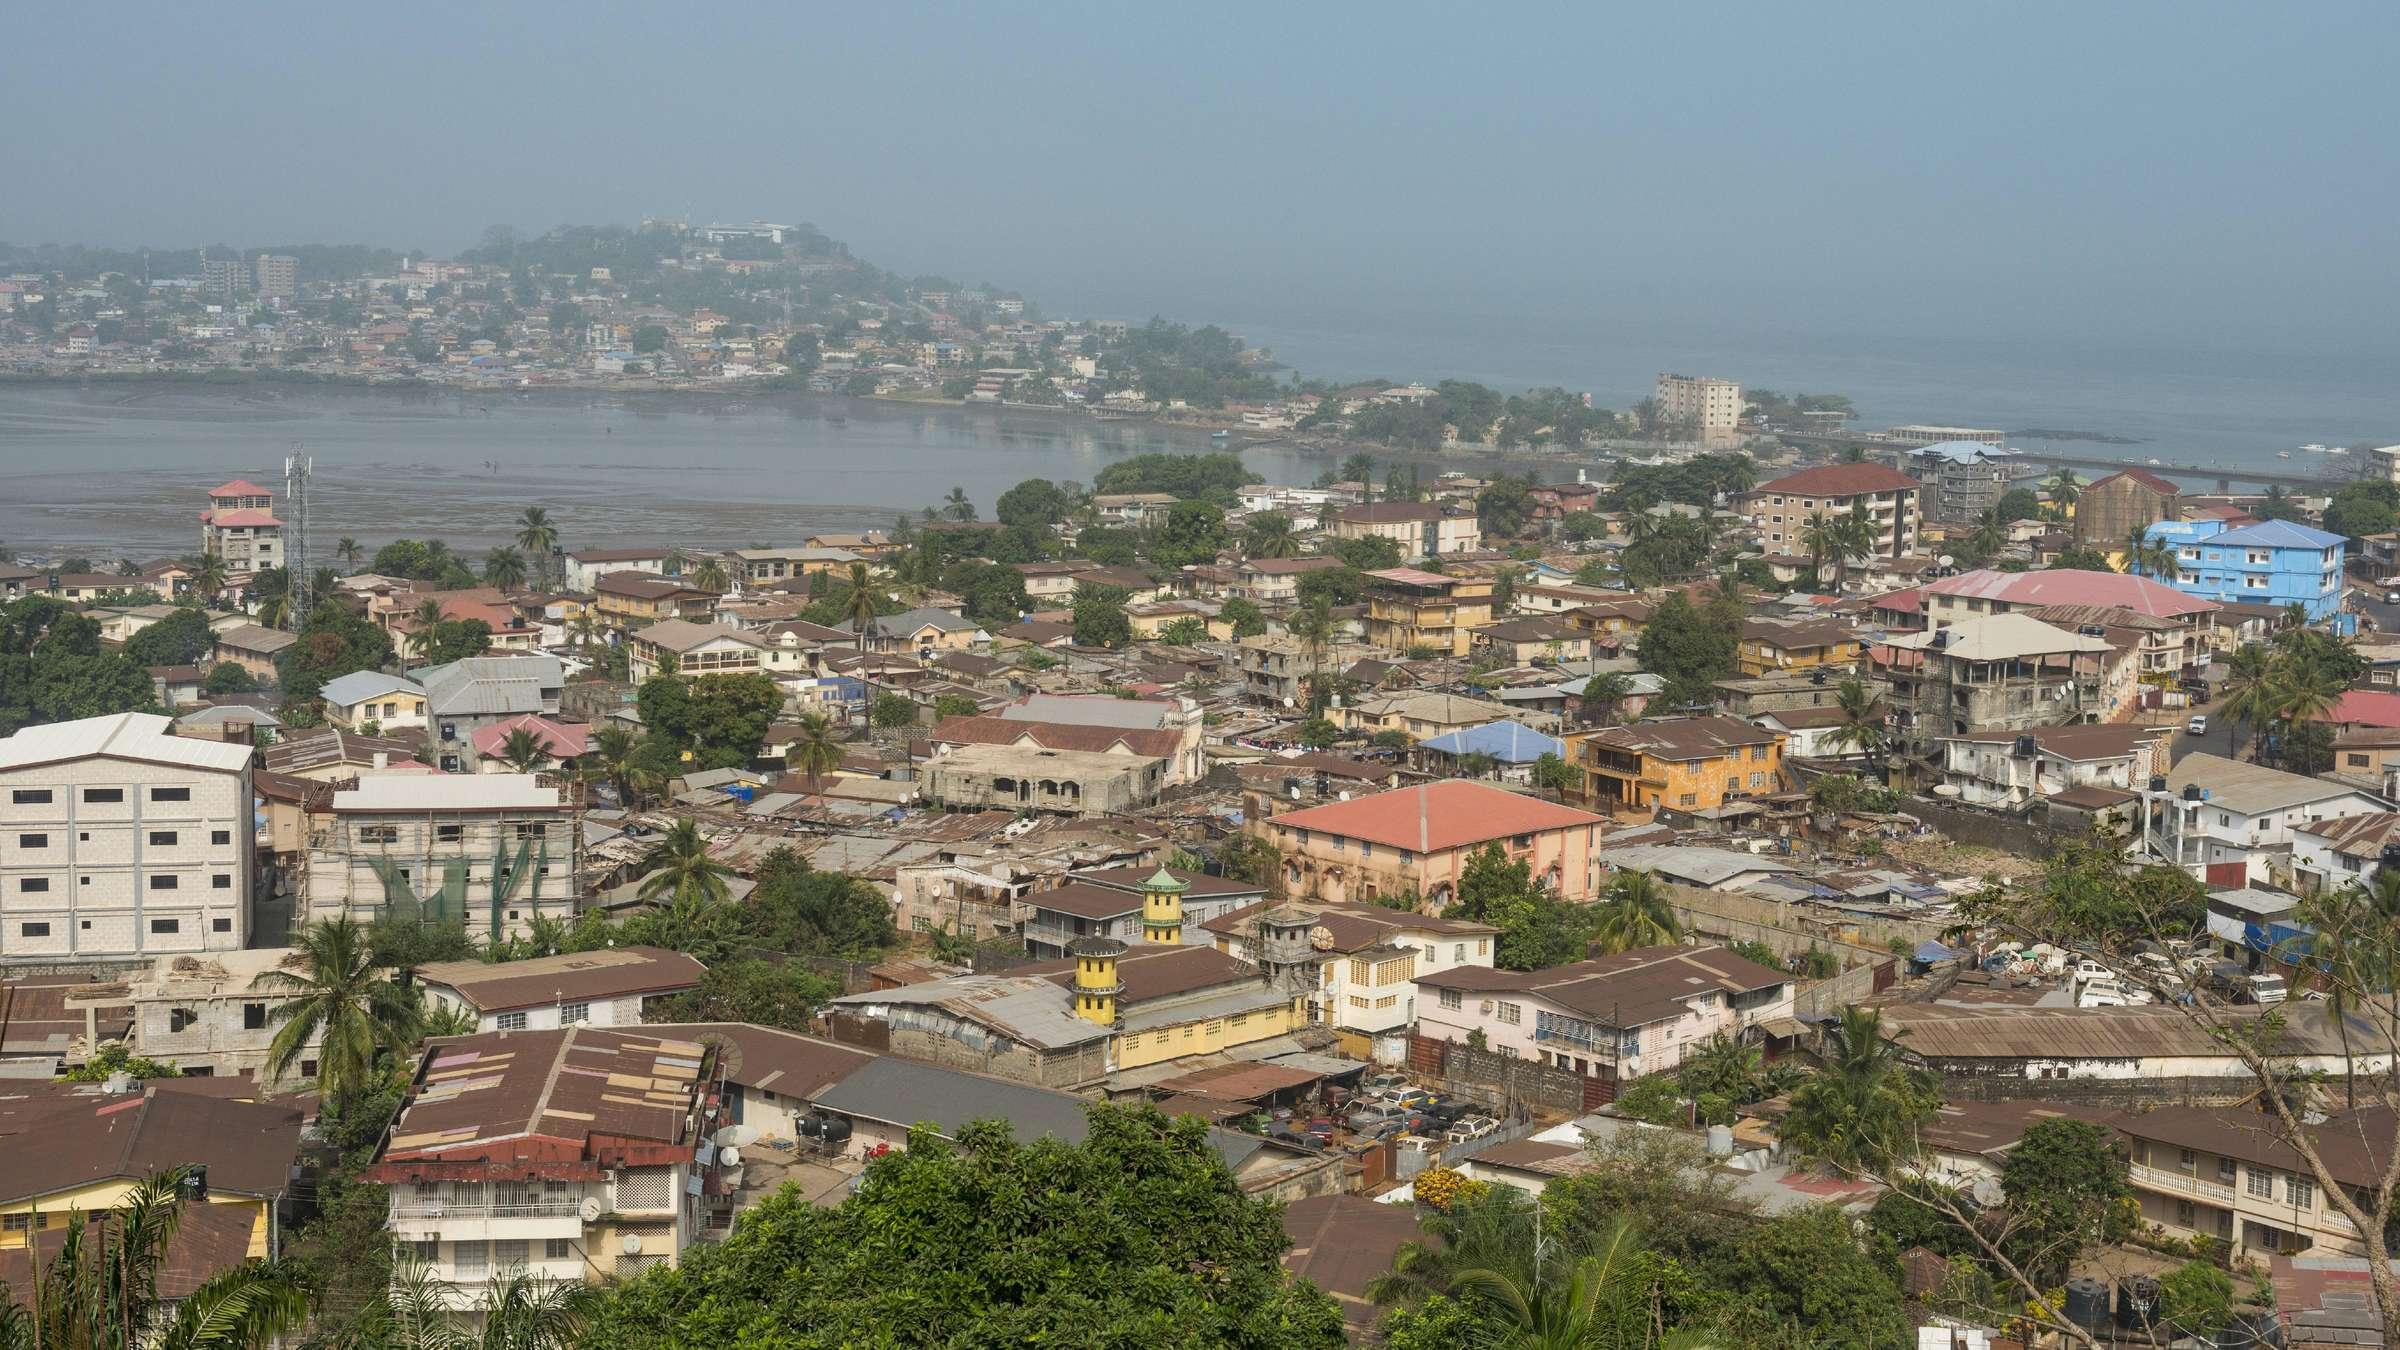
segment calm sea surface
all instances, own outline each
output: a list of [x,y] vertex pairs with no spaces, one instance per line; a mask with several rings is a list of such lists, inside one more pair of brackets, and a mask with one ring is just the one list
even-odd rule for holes
[[[346,534],[370,548],[395,537],[439,537],[469,551],[506,541],[522,508],[541,504],[559,522],[565,548],[656,542],[725,547],[796,543],[811,531],[881,528],[962,486],[988,519],[997,494],[1029,476],[1090,482],[1107,462],[1145,451],[1210,449],[1206,432],[995,409],[917,408],[846,399],[593,398],[291,390],[268,387],[208,389],[0,387],[0,538],[23,555],[155,556],[196,551],[205,490],[240,475],[281,492],[281,460],[296,445],[315,457],[312,532],[323,550]],[[1330,461],[1260,448],[1245,457],[1263,479],[1310,481]]]
[[[27,555],[153,556],[194,550],[203,490],[235,475],[280,488],[280,460],[296,444],[316,456],[315,531],[323,542],[436,536],[473,551],[504,541],[525,505],[548,507],[569,548],[654,541],[721,546],[795,542],[811,530],[880,528],[962,486],[988,516],[997,493],[1028,476],[1090,482],[1105,463],[1138,452],[1211,448],[1200,432],[995,409],[920,408],[834,398],[597,397],[236,388],[0,386],[0,539]],[[1916,422],[2100,432],[2135,444],[2022,441],[2023,446],[2233,471],[2249,468],[2348,476],[2348,459],[2299,451],[2298,446],[2400,443],[2400,362],[2374,357],[2113,349],[2057,343],[1614,330],[1601,318],[1479,320],[1473,317],[1345,314],[1228,313],[1222,321],[1304,373],[1331,378],[1467,378],[1509,389],[1554,384],[1589,392],[1606,407],[1630,407],[1660,369],[1723,375],[1755,387],[1848,393],[1867,427]],[[1327,457],[1253,445],[1244,455],[1260,479],[1306,483],[1330,463]]]

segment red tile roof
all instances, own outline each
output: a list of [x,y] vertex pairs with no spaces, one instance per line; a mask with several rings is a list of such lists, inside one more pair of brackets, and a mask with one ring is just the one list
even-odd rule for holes
[[236,479],[210,490],[208,497],[215,498],[272,495],[269,489],[260,486],[245,479]]
[[2384,728],[2400,728],[2400,693],[2366,690],[2352,690],[2345,693],[2318,719],[2337,725],[2354,725]]
[[280,526],[284,523],[267,510],[255,509],[229,509],[220,511],[206,511],[200,516],[205,522],[221,527],[259,527]]
[[1318,831],[1421,852],[1439,851],[1527,833],[1604,824],[1606,818],[1476,782],[1461,780],[1444,780],[1279,815],[1270,822],[1279,829]]
[[586,724],[557,722],[530,712],[477,729],[471,737],[471,742],[478,755],[494,758],[501,757],[510,734],[521,728],[529,731],[554,760],[568,760],[580,757],[587,752],[590,729]]
[[2151,579],[2123,574],[2068,569],[2010,573],[1989,569],[1979,569],[1930,583],[1921,588],[1925,595],[1978,597],[2022,606],[2089,605],[2120,607],[2153,617],[2175,617],[2218,610],[2216,603],[2191,596]]
[[996,716],[960,715],[945,719],[927,734],[927,739],[938,745],[1006,745],[1029,744],[1043,749],[1106,752],[1121,744],[1134,755],[1171,759],[1180,751],[1181,733],[1171,728],[1126,728],[1011,719]]
[[1760,485],[1752,492],[1796,493],[1838,497],[1891,491],[1914,490],[1922,485],[1915,479],[1885,465],[1861,463],[1828,465],[1809,469]]

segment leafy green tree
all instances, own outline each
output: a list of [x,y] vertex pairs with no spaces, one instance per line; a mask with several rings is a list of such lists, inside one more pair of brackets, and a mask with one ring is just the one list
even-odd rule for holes
[[149,625],[127,638],[122,649],[126,656],[142,667],[197,665],[212,652],[215,636],[203,611],[179,607],[172,616]]
[[1024,585],[1024,575],[1013,567],[997,565],[980,560],[963,560],[946,568],[941,577],[942,588],[960,596],[966,617],[990,630],[1015,624],[1032,606]]
[[380,669],[394,659],[390,638],[384,630],[333,599],[319,601],[306,616],[294,642],[276,656],[278,684],[288,705],[314,701],[327,681],[356,671]]
[[1476,496],[1476,511],[1484,533],[1495,539],[1514,539],[1523,535],[1530,520],[1532,507],[1531,492],[1536,483],[1531,477],[1499,473]]
[[921,1127],[902,1150],[871,1162],[859,1192],[836,1207],[820,1207],[788,1189],[752,1208],[725,1242],[699,1245],[678,1268],[657,1270],[612,1289],[580,1341],[585,1350],[678,1345],[821,1347],[879,1343],[1024,1345],[1089,1341],[1100,1327],[1110,1343],[1162,1347],[1253,1347],[1259,1350],[1335,1350],[1345,1344],[1340,1313],[1332,1300],[1285,1275],[1278,1260],[1287,1243],[1275,1207],[1244,1195],[1196,1118],[1166,1119],[1153,1108],[1094,1104],[1084,1142],[1016,1141],[1004,1125],[982,1121],[960,1128],[956,1145]]
[[2000,1178],[2010,1226],[2009,1243],[2020,1266],[2047,1284],[2061,1283],[2080,1254],[2092,1246],[2124,1241],[2139,1224],[2138,1206],[2128,1179],[2128,1159],[2117,1149],[2114,1131],[2093,1122],[2055,1118],[2035,1123],[2004,1159]]
[[871,702],[869,713],[872,726],[888,729],[913,725],[917,719],[916,705],[904,695],[888,692],[877,695]]
[[96,622],[45,596],[31,596],[0,609],[0,734],[9,734],[27,725],[131,711],[151,706],[154,692],[147,671],[123,652],[103,649]]
[[1202,619],[1191,615],[1176,619],[1162,626],[1158,635],[1160,641],[1166,645],[1187,647],[1209,639],[1208,624]]
[[[1397,541],[1387,536],[1376,536],[1334,540],[1330,546],[1331,553],[1347,567],[1362,572],[1397,567],[1404,561]],[[1318,572],[1303,575],[1303,583],[1309,576],[1324,575]]]
[[1680,592],[1667,596],[1658,606],[1636,645],[1636,655],[1642,669],[1661,676],[1666,685],[1657,699],[1662,707],[1679,707],[1713,702],[1713,682],[1732,676],[1738,667],[1739,617],[1728,623],[1719,616],[1695,606]]
[[663,1021],[740,1022],[805,1032],[811,1029],[811,1020],[826,1003],[843,991],[837,984],[801,965],[753,958],[741,958],[709,967],[696,988],[669,998],[649,1020]]
[[1732,1327],[1779,1336],[1788,1345],[1803,1337],[1833,1336],[1832,1344],[1863,1346],[1906,1345],[1912,1336],[1894,1266],[1888,1254],[1869,1249],[1853,1231],[1847,1215],[1829,1205],[1814,1205],[1770,1219],[1756,1226],[1739,1245],[1738,1288],[1744,1297],[1723,1314]]
[[1223,509],[1206,501],[1178,501],[1168,512],[1151,542],[1149,557],[1160,567],[1171,568],[1212,563],[1231,544]]
[[2079,544],[2062,551],[2044,570],[2079,570],[2106,573],[2113,572],[2106,554],[2088,545]]
[[637,327],[632,334],[632,349],[638,353],[655,353],[664,350],[669,340],[669,333],[663,326],[651,324]]
[[2400,523],[2400,485],[2382,481],[2361,481],[2344,485],[2334,492],[2322,516],[2325,530],[2355,539],[2391,531]]
[[274,1075],[285,1075],[312,1054],[319,1064],[315,1079],[326,1098],[339,1101],[373,1088],[384,1064],[407,1048],[416,1034],[417,1006],[376,962],[367,931],[346,914],[310,924],[297,933],[298,969],[276,968],[258,975],[253,986],[261,992],[285,996],[268,1013],[269,1024],[278,1028],[269,1045],[267,1062]]
[[1254,602],[1242,597],[1231,597],[1221,604],[1219,618],[1230,626],[1234,637],[1239,638],[1265,634],[1267,626],[1264,614]]
[[761,862],[754,891],[744,907],[757,946],[770,950],[809,955],[860,958],[878,957],[898,941],[890,904],[872,884],[841,872],[816,870],[788,847],[771,851]]
[[2041,505],[2038,495],[2029,489],[2020,487],[2010,489],[2003,494],[1996,506],[2000,521],[2005,524],[2021,520],[2038,519],[2041,515]]
[[2161,1313],[2163,1322],[2185,1337],[2207,1338],[2231,1325],[2233,1319],[2234,1285],[2229,1275],[2212,1262],[2193,1259],[2160,1277]]
[[1094,526],[1079,531],[1074,545],[1076,554],[1084,559],[1110,566],[1133,566],[1139,563],[1141,542],[1137,533],[1118,527]]
[[1078,586],[1072,609],[1073,639],[1078,645],[1107,648],[1121,648],[1132,642],[1132,625],[1126,611],[1129,594],[1121,588],[1087,584]]
[[1072,504],[1068,494],[1050,479],[1034,478],[1019,483],[1001,494],[995,504],[995,517],[1004,524],[1049,528],[1066,519]]
[[203,681],[203,690],[210,694],[222,694],[252,692],[258,688],[257,680],[246,667],[233,662],[220,662],[213,667]]
[[1325,750],[1336,744],[1340,738],[1339,728],[1331,721],[1322,717],[1313,717],[1303,721],[1296,730],[1297,739],[1305,746],[1313,750]]
[[704,769],[736,767],[757,758],[768,730],[783,707],[783,693],[770,676],[756,672],[706,674],[689,682],[686,720],[683,725],[697,766]]
[[1532,781],[1537,789],[1560,797],[1583,788],[1583,775],[1576,765],[1553,753],[1544,752],[1535,762],[1531,771]]
[[438,621],[415,635],[412,658],[423,665],[441,665],[484,654],[491,648],[492,631],[488,622],[479,618]]
[[956,694],[937,695],[932,711],[937,721],[954,717],[974,716],[980,712],[980,706],[974,698]]

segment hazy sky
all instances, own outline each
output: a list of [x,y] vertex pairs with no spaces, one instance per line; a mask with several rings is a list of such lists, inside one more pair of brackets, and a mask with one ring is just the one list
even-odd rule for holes
[[810,220],[881,264],[1019,286],[1065,311],[1289,320],[1335,311],[1385,323],[1521,313],[1747,330],[2041,337],[2215,348],[2394,352],[2400,176],[2389,84],[2400,14],[2395,4],[1426,5],[891,5],[323,4],[18,5],[8,21],[0,119],[0,238],[168,245],[356,239],[449,252],[497,221],[527,229],[655,214]]

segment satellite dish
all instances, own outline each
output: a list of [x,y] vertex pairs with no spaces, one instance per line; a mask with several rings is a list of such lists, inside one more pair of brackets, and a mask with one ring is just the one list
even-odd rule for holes
[[1947,568],[1948,567],[1954,566],[1955,561],[1953,556],[1948,554],[1942,554],[1937,559],[1937,565]]
[[731,1168],[738,1168],[742,1160],[737,1148],[728,1146],[722,1149],[719,1158],[720,1165]]
[[582,1201],[579,1212],[582,1219],[586,1224],[596,1221],[604,1211],[601,1200],[596,1196],[588,1196]]
[[717,1130],[711,1140],[719,1147],[728,1149],[754,1143],[762,1136],[758,1127],[747,1124],[732,1124]]
[[622,1235],[621,1242],[621,1251],[627,1255],[637,1255],[641,1253],[642,1246],[640,1235],[628,1232]]

